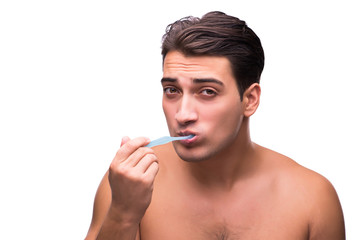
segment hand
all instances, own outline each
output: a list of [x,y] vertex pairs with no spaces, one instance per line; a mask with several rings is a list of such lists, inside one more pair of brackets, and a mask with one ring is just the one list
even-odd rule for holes
[[138,138],[131,140],[125,136],[122,140],[121,146],[111,164],[109,170],[109,181],[112,193],[112,200],[109,212],[114,218],[123,221],[127,221],[133,224],[140,222],[151,201],[154,180],[159,168],[157,162],[157,158],[151,148],[143,147],[150,142],[147,138]]

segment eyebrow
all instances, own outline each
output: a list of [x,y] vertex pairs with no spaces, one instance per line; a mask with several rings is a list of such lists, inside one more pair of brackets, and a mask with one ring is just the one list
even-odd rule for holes
[[[225,85],[220,81],[216,79],[212,78],[195,78],[197,79],[193,79],[193,83],[215,83],[221,86]],[[161,81],[161,83],[167,82],[171,82],[172,83],[177,82],[177,79],[173,78],[162,78]]]
[[215,83],[221,86],[225,85],[223,84],[224,83],[216,79],[212,78],[207,78],[203,79],[194,79],[193,82],[196,83]]
[[172,82],[170,83],[177,82],[177,79],[173,78],[162,78],[161,81],[161,83],[168,82]]

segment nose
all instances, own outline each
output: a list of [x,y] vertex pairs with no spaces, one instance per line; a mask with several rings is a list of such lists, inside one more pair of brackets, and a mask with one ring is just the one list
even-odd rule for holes
[[182,126],[192,123],[196,122],[198,119],[198,115],[196,109],[194,100],[192,100],[190,96],[185,96],[185,94],[179,102],[179,104],[175,117],[176,121]]

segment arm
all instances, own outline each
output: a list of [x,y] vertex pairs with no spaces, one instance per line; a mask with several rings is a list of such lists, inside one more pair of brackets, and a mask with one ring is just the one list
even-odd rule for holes
[[139,239],[139,224],[145,212],[151,201],[153,183],[158,170],[157,159],[152,149],[142,147],[150,141],[144,138],[139,138],[132,140],[124,138],[120,148],[111,164],[108,172],[104,177],[100,185],[95,198],[93,217],[89,231],[86,239],[128,239],[130,240]]
[[[123,235],[117,236],[112,236],[111,233],[116,234],[113,229],[117,229],[119,233],[123,232],[130,233],[129,239],[134,239],[139,240],[139,231],[137,226],[132,226],[136,228],[132,230],[131,225],[126,226],[116,221],[111,221],[111,217],[106,216],[112,214],[113,210],[109,210],[111,203],[111,190],[108,178],[109,172],[106,173],[101,182],[99,186],[95,197],[93,211],[93,215],[90,227],[87,235],[85,240],[96,240],[101,228],[105,235],[106,233],[110,234],[107,237],[103,236],[106,239],[117,239],[121,236],[122,237],[126,237]],[[132,235],[136,230],[136,238]]]
[[322,178],[322,181],[316,183],[317,198],[314,202],[312,213],[312,219],[309,227],[310,231],[309,240],[345,240],[345,230],[344,219],[340,202],[336,192],[334,188],[328,180]]
[[110,206],[111,202],[111,191],[108,179],[108,173],[107,171],[100,183],[100,184],[96,193],[94,202],[92,219],[89,230],[85,239],[87,240],[91,240],[96,239],[98,233],[104,221]]

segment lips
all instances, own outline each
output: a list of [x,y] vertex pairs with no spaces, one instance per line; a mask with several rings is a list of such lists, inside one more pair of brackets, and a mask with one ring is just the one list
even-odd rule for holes
[[194,143],[198,138],[198,134],[192,131],[188,131],[190,130],[186,131],[182,131],[177,133],[179,136],[183,136],[194,135],[192,138],[184,140],[181,140],[180,142],[187,145]]

